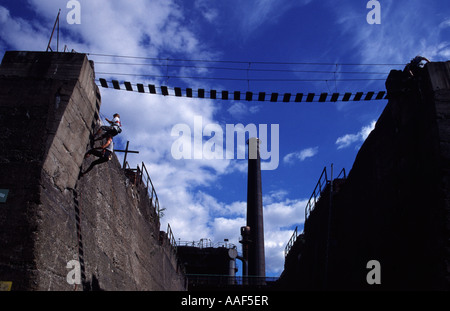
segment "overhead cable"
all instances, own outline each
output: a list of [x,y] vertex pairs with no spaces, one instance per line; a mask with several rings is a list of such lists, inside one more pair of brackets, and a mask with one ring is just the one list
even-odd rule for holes
[[201,69],[222,70],[238,71],[263,72],[274,72],[297,73],[322,73],[355,74],[368,74],[387,75],[389,72],[382,72],[350,71],[328,70],[304,70],[282,69],[274,69],[252,68],[223,67],[211,66],[205,66],[183,65],[155,64],[153,63],[132,63],[110,62],[104,62],[98,61],[94,64],[107,65],[134,66],[157,67],[162,67],[185,68]]
[[212,77],[190,76],[163,75],[145,74],[124,73],[102,72],[96,72],[96,74],[100,74],[114,76],[131,76],[140,77],[163,78],[188,79],[211,80],[218,80],[237,81],[268,82],[272,81],[273,82],[315,82],[338,81],[383,81],[387,79],[383,78],[340,78],[336,79],[332,78],[328,79],[300,79],[278,78],[244,78]]
[[384,63],[342,63],[320,62],[291,62],[269,61],[247,61],[225,60],[196,59],[185,59],[167,58],[149,57],[137,56],[115,55],[111,54],[91,53],[85,53],[88,55],[103,57],[123,58],[136,59],[141,59],[162,61],[185,62],[193,62],[216,63],[245,64],[260,64],[283,65],[311,65],[336,66],[334,65],[343,66],[403,66],[406,64]]

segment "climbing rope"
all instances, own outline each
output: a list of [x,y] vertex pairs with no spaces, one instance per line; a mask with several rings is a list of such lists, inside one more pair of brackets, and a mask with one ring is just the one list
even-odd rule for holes
[[[86,278],[85,274],[84,257],[84,251],[82,238],[81,225],[81,207],[79,201],[80,199],[81,201],[82,194],[77,189],[77,184],[76,184],[74,189],[73,190],[74,198],[75,214],[76,226],[78,246],[78,260],[80,264],[81,272],[81,278],[82,284],[85,284]],[[78,284],[75,283],[75,287],[74,289],[76,292]]]

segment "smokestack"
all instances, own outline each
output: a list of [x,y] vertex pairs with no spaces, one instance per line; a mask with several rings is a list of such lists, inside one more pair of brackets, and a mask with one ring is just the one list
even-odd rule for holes
[[248,182],[247,205],[247,225],[250,229],[248,248],[248,276],[265,277],[265,262],[264,239],[263,216],[262,191],[261,180],[261,172],[259,146],[259,138],[251,138],[246,142],[249,146],[248,159]]

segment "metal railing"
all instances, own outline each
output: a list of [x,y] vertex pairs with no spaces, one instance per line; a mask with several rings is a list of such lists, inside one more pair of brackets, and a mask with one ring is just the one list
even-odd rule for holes
[[[160,214],[160,206],[157,194],[148,172],[148,171],[144,163],[145,162],[142,162],[141,171],[141,175],[140,182],[144,183],[146,189],[148,193],[152,204],[155,208],[159,218]],[[151,187],[150,189],[149,187],[149,183]],[[144,174],[145,171],[145,176]]]
[[318,200],[319,200],[323,190],[325,190],[326,187],[329,182],[327,175],[326,167],[324,167],[324,168],[315,187],[309,200],[305,208],[305,222],[309,216],[314,209],[315,206]]
[[230,249],[237,248],[235,244],[228,242],[220,242],[214,243],[209,239],[203,238],[205,239],[201,239],[198,241],[178,241],[177,245],[180,246],[192,247],[201,248],[221,248],[221,247]]
[[[316,185],[306,205],[305,210],[305,217],[304,221],[306,221],[312,211],[313,211],[316,204],[322,194],[322,192],[326,187],[329,181],[328,182],[326,167],[324,167]],[[296,227],[292,235],[285,248],[284,253],[286,257],[299,236],[298,232],[298,228]]]
[[161,216],[162,209],[160,207],[159,200],[156,191],[144,162],[143,161],[140,168],[139,164],[135,170],[130,167],[128,162],[124,162],[124,169],[132,172],[135,174],[135,180],[132,182],[138,185],[144,185],[152,205],[155,209],[159,220]]
[[280,277],[269,277],[247,276],[234,276],[226,275],[204,274],[186,274],[189,284],[199,285],[203,286],[207,285],[214,286],[228,286],[232,285],[234,286],[238,286],[259,285],[264,286],[277,281]]
[[298,227],[296,227],[291,237],[286,246],[284,251],[285,257],[287,256],[290,250],[296,241],[298,236]]
[[[342,169],[336,178],[337,179],[345,179],[347,178],[345,168],[342,168]],[[342,178],[341,176],[342,174]]]
[[167,232],[166,230],[168,240],[171,246],[172,246],[175,253],[177,252],[177,245],[176,240],[174,236],[173,232],[170,226],[170,224],[168,224],[167,227]]
[[[136,169],[131,169],[131,168],[126,160],[124,166],[125,171],[133,172],[132,173],[134,180],[131,181],[137,185],[143,185],[146,190],[152,206],[154,207],[158,217],[159,221],[161,217],[161,211],[159,201],[156,191],[144,162],[141,162],[141,167],[138,165]],[[175,237],[169,223],[168,222],[166,233],[168,241],[175,255],[177,252],[177,245]],[[126,177],[130,179],[130,175]]]
[[[323,192],[327,186],[331,181],[327,179],[327,173],[325,166],[315,187],[309,200],[306,205],[305,210],[305,223],[311,213],[314,209],[316,204],[320,198]],[[285,248],[284,252],[286,257],[293,246],[297,239],[299,235],[297,226],[294,231]],[[347,177],[346,172],[344,167],[335,179],[346,179]]]

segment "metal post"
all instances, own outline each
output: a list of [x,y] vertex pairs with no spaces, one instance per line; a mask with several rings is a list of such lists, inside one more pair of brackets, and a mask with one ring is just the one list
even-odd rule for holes
[[127,155],[128,153],[129,141],[127,141],[126,147],[125,151],[123,164],[123,168],[125,168],[126,164]]
[[139,152],[140,151],[135,151],[129,150],[129,141],[127,141],[126,148],[125,150],[114,149],[114,152],[121,152],[125,153],[123,163],[123,169],[127,168],[126,167],[126,163],[127,163],[126,161],[128,153],[134,153],[138,154]]
[[57,50],[58,52],[59,38],[59,18],[61,10],[62,9],[59,9],[55,23],[52,31],[51,36],[48,43],[47,49],[46,51],[48,52],[49,48],[52,52],[53,50],[51,48],[51,43],[54,32],[57,25],[58,25],[58,31],[57,29],[58,34],[57,43]]

